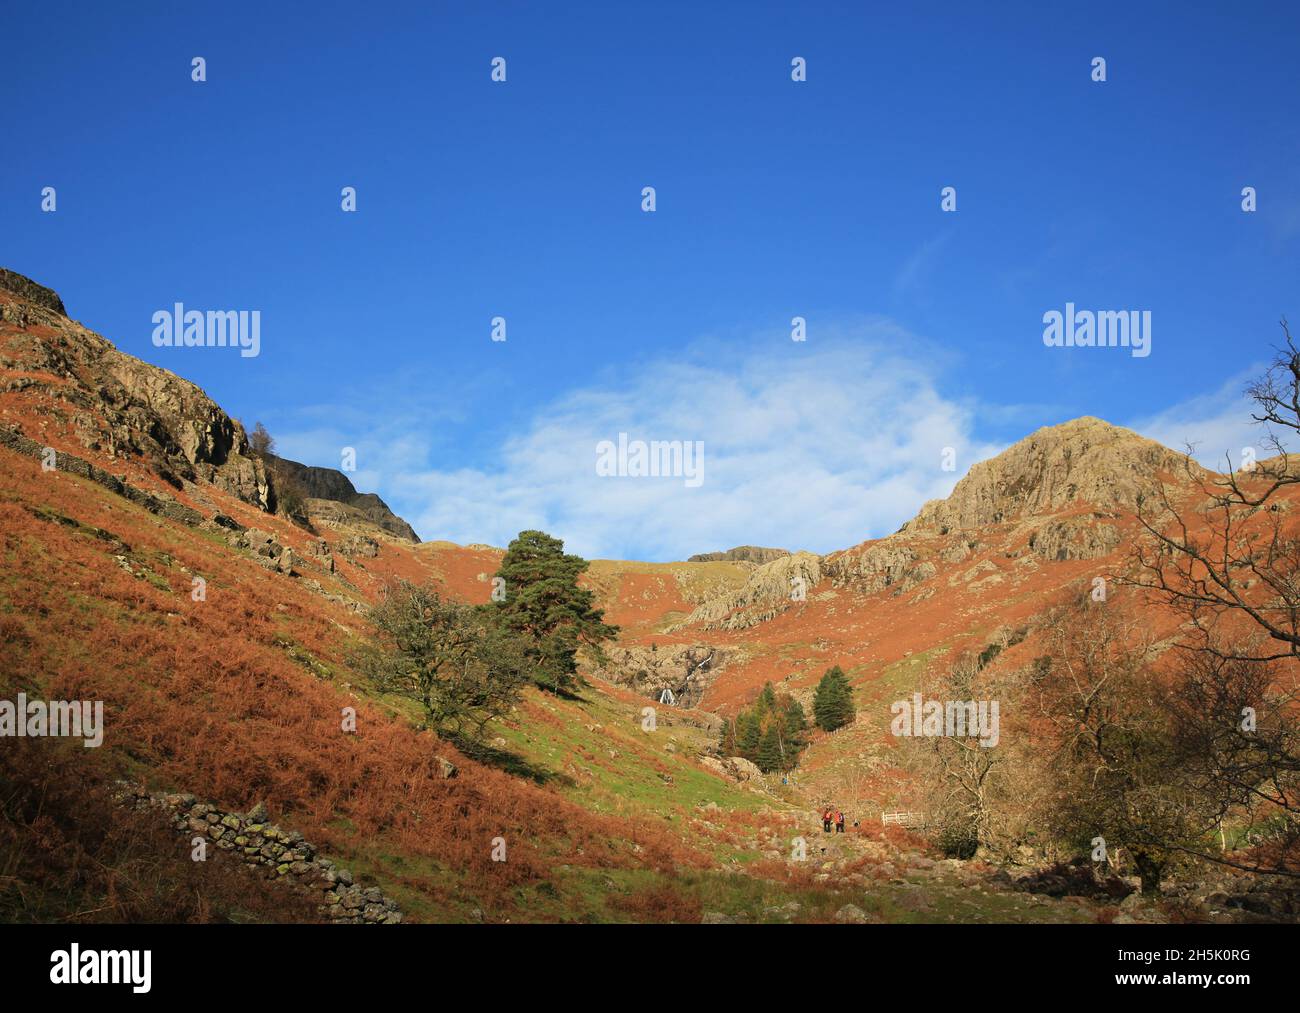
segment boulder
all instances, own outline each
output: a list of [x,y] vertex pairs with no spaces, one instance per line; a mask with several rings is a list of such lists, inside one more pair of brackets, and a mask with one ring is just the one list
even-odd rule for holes
[[758,766],[744,757],[732,756],[725,761],[738,781],[746,781],[762,777],[762,772]]

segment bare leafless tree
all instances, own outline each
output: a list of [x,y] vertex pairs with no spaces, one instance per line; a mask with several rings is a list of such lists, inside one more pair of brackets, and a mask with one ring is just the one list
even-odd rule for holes
[[1203,848],[1193,849],[1200,858],[1250,872],[1300,876],[1294,869],[1300,856],[1300,726],[1297,722],[1297,707],[1300,703],[1300,681],[1294,663],[1263,663],[1224,656],[1226,652],[1196,651],[1184,653],[1166,701],[1174,723],[1175,744],[1184,774],[1194,781],[1196,793],[1210,802],[1220,826],[1230,819],[1250,829],[1261,846],[1230,855]]
[[[1224,659],[1262,662],[1300,658],[1300,541],[1287,523],[1287,505],[1278,494],[1300,481],[1300,468],[1294,472],[1283,440],[1287,433],[1300,434],[1300,355],[1283,320],[1284,344],[1263,377],[1248,386],[1246,393],[1257,406],[1252,418],[1264,428],[1263,444],[1274,453],[1262,461],[1247,461],[1235,469],[1230,456],[1222,476],[1204,471],[1186,454],[1185,471],[1201,501],[1192,505],[1162,485],[1154,498],[1139,499],[1137,516],[1148,537],[1134,553],[1135,575],[1128,578],[1180,613],[1197,634],[1194,649],[1221,655]],[[1264,641],[1250,640],[1256,649],[1245,652],[1243,638],[1225,635],[1225,617],[1245,616],[1267,635]]]
[[[930,833],[945,850],[960,857],[970,857],[980,848],[1003,856],[1023,840],[1024,821],[1032,809],[1032,786],[1023,779],[1025,738],[1005,733],[1005,726],[995,746],[972,734],[923,736],[900,741],[904,765],[917,779]],[[984,666],[976,653],[968,652],[955,659],[924,692],[926,699],[947,705],[967,701],[998,702],[1003,714],[1015,709],[1024,675],[1021,671]]]
[[1219,819],[1268,829],[1268,847],[1252,850],[1247,857],[1222,855],[1200,848],[1200,857],[1250,871],[1291,875],[1300,846],[1300,641],[1300,542],[1286,489],[1300,483],[1300,469],[1292,466],[1285,440],[1300,433],[1300,354],[1283,319],[1284,341],[1264,375],[1246,387],[1269,456],[1234,467],[1230,457],[1221,476],[1204,471],[1192,463],[1190,449],[1184,463],[1200,502],[1161,489],[1153,500],[1139,503],[1138,518],[1148,537],[1135,551],[1133,575],[1124,578],[1182,616],[1191,635],[1183,640],[1168,701],[1183,769],[1197,781],[1197,792],[1217,810]]

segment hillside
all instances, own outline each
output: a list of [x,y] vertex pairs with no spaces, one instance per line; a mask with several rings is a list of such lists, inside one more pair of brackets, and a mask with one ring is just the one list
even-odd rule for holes
[[[969,648],[1028,652],[1025,630],[1055,598],[1122,570],[1138,531],[1133,511],[1142,494],[1197,495],[1182,455],[1092,417],[1044,428],[969,471],[946,500],[929,503],[897,533],[823,556],[748,546],[664,564],[595,560],[582,578],[621,635],[573,699],[530,690],[482,748],[460,749],[424,730],[412,701],[376,691],[356,669],[355,653],[371,634],[367,612],[394,579],[430,584],[454,600],[488,602],[501,548],[423,541],[374,494],[359,493],[343,473],[255,455],[242,426],[189,381],[130,357],[68,316],[55,292],[9,271],[0,273],[0,653],[3,694],[104,701],[104,748],[44,740],[6,755],[5,781],[22,787],[3,815],[19,873],[0,898],[10,921],[73,916],[102,900],[103,882],[50,872],[33,849],[38,818],[25,801],[82,780],[106,829],[80,837],[73,816],[57,813],[69,867],[122,835],[187,855],[190,843],[114,806],[119,780],[244,814],[256,808],[384,896],[409,920],[682,921],[1094,921],[1115,916],[1112,904],[1026,893],[979,864],[940,859],[918,835],[879,823],[882,812],[911,806],[910,785],[891,762],[887,702],[926,684],[933,667]],[[857,693],[858,721],[832,734],[817,733],[790,784],[718,754],[718,729],[770,681],[810,708],[814,685],[829,666],[841,665]],[[175,861],[152,903],[130,890],[103,917],[253,920],[332,916],[321,909],[277,905],[275,883],[232,889],[227,878]],[[276,463],[308,494],[306,524],[277,512]],[[815,810],[832,799],[861,824],[843,836],[823,837]],[[202,911],[170,905],[201,875]],[[807,838],[812,861],[790,861],[793,838]],[[1152,610],[1152,627],[1170,633],[1178,620]],[[642,709],[654,703],[658,727],[645,731]],[[126,858],[113,874],[138,883]],[[509,849],[507,861],[493,860],[498,839]]]
[[[715,592],[686,598],[681,589],[704,584],[696,563],[664,565],[652,584],[627,565],[617,587],[607,578],[600,584],[617,617],[634,616],[619,644],[625,666],[642,670],[652,649],[656,669],[634,681],[653,696],[664,686],[694,686],[699,707],[731,715],[770,680],[810,707],[814,686],[827,667],[841,665],[858,691],[859,710],[876,716],[812,745],[802,782],[815,796],[849,799],[855,810],[872,812],[904,806],[899,786],[886,778],[864,778],[860,772],[887,764],[888,702],[921,685],[933,668],[965,651],[1006,643],[1063,594],[1124,570],[1138,528],[1133,512],[1138,496],[1166,488],[1175,499],[1196,489],[1182,456],[1126,430],[1089,417],[1042,429],[990,460],[974,465],[946,500],[928,503],[899,533],[823,556],[800,552],[714,578]],[[792,599],[793,581],[802,581],[803,600]],[[1173,619],[1153,614],[1152,619],[1170,631]],[[698,659],[712,655],[716,662],[700,670]]]

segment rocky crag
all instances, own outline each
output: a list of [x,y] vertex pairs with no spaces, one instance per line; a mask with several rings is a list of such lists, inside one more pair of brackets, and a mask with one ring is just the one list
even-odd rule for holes
[[[283,573],[298,575],[301,558],[255,529],[251,542],[241,534],[247,527],[225,514],[210,491],[219,489],[267,516],[277,511],[280,484],[292,482],[305,494],[309,521],[337,530],[341,553],[351,559],[377,557],[385,537],[412,544],[420,542],[414,530],[375,494],[358,492],[344,473],[253,452],[243,427],[193,383],[117,350],[111,342],[69,318],[58,293],[16,272],[0,268],[0,395],[10,395],[0,426],[0,445],[43,461],[48,468],[87,478],[159,515],[196,527],[229,529],[232,546],[248,550]],[[328,543],[313,538],[306,551],[325,574],[336,572]],[[83,448],[77,453],[49,446],[51,442]]]
[[[667,628],[670,633],[697,626],[704,630],[741,631],[769,621],[827,592],[816,587],[825,580],[831,588],[847,588],[862,594],[909,592],[966,559],[997,546],[1008,559],[1025,553],[1052,562],[1096,559],[1113,553],[1124,540],[1118,519],[1132,515],[1142,497],[1155,496],[1165,483],[1184,484],[1207,474],[1181,455],[1133,432],[1089,416],[1039,430],[992,459],[973,465],[947,499],[930,501],[897,533],[825,556],[746,547],[690,558],[696,560],[728,558],[758,562],[742,587],[711,597],[696,606],[686,619]],[[985,564],[983,577],[1000,581],[995,568]]]
[[[383,500],[375,493],[359,493],[344,473],[335,469],[305,465],[279,456],[267,454],[268,461],[274,474],[282,475],[298,486],[309,500],[324,502],[308,503],[308,512],[315,519],[318,515],[334,523],[358,518],[376,526],[393,536],[414,543],[419,543],[420,539],[412,527],[402,518],[394,514]],[[345,511],[337,510],[340,505],[349,509]]]
[[701,553],[690,556],[687,562],[707,562],[722,561],[745,562],[761,565],[791,554],[788,550],[753,546],[740,546],[725,551]]
[[266,511],[274,507],[274,493],[262,462],[251,452],[243,427],[230,417],[197,386],[167,371],[120,352],[106,339],[68,318],[56,293],[12,271],[0,270],[0,321],[15,325],[0,350],[0,368],[7,370],[1,390],[45,395],[53,402],[84,448],[116,458],[136,458],[175,489],[208,483]]
[[681,707],[695,707],[708,687],[718,676],[734,653],[727,649],[703,645],[677,645],[638,647],[615,646],[606,650],[606,663],[593,673],[651,699]]

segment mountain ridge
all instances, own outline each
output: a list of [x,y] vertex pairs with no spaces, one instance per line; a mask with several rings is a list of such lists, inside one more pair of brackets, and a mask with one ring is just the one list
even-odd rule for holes
[[[377,690],[356,665],[355,648],[370,637],[368,611],[394,580],[412,580],[460,602],[487,603],[504,551],[481,544],[415,543],[375,524],[347,502],[359,495],[343,473],[302,467],[307,496],[310,530],[274,508],[274,462],[252,452],[243,429],[192,383],[128,356],[55,310],[57,296],[0,290],[0,515],[10,565],[0,569],[0,673],[21,689],[104,700],[114,723],[105,756],[151,787],[240,813],[263,801],[277,825],[335,855],[414,920],[618,919],[641,910],[664,920],[709,920],[715,896],[762,915],[784,896],[811,921],[836,916],[846,894],[823,888],[830,863],[847,889],[904,899],[897,873],[915,874],[916,843],[873,825],[882,813],[913,807],[912,788],[894,765],[888,704],[932,685],[936,673],[967,652],[1022,666],[1034,661],[1033,627],[1045,609],[1121,569],[1136,528],[1130,504],[1155,489],[1195,492],[1183,457],[1091,416],[1043,428],[970,470],[947,499],[927,504],[901,531],[824,555],[784,552],[757,563],[749,545],[688,563],[593,560],[579,579],[622,632],[603,662],[583,660],[581,692],[570,699],[531,691],[494,727],[488,748],[463,751],[422,727],[419,707]],[[720,750],[719,726],[753,703],[767,682],[810,712],[819,679],[838,665],[853,689],[857,720],[832,734],[814,732],[791,783],[757,774]],[[785,861],[785,841],[818,831],[811,808],[829,798],[865,822],[803,871]],[[508,868],[476,845],[502,835],[511,841]],[[1177,617],[1151,612],[1154,633],[1169,636]],[[339,713],[355,710],[359,734],[340,734]],[[1044,916],[1040,905],[1007,906],[1017,919]],[[643,714],[653,704],[661,734],[647,735]],[[54,449],[52,470],[37,461]]]
[[[0,314],[35,339],[19,350],[8,349],[0,364],[12,370],[49,373],[81,383],[81,406],[100,400],[113,413],[124,415],[125,426],[110,427],[110,454],[120,446],[154,459],[159,474],[171,483],[201,477],[264,509],[274,509],[275,492],[265,466],[252,451],[244,428],[191,381],[118,350],[110,341],[68,318],[58,292],[12,270],[0,268],[0,289],[15,298],[0,302]],[[928,501],[893,535],[939,534],[1061,512],[1072,504],[1090,503],[1106,514],[1133,508],[1139,496],[1155,491],[1159,475],[1189,466],[1184,455],[1094,416],[1083,416],[1036,430],[993,457],[973,464],[946,498]],[[375,494],[358,492],[343,472],[268,455],[271,463],[280,465],[308,496],[357,508],[364,518],[398,538],[420,542],[414,530]],[[687,562],[743,561],[761,568],[794,555],[814,555],[742,544],[729,550],[692,555]],[[37,386],[41,380],[28,375],[10,382],[10,389]],[[817,557],[829,561],[858,547],[850,546]]]
[[[11,270],[0,267],[0,321],[16,325],[0,356],[0,366],[15,374],[2,389],[44,395],[71,406],[72,437],[87,451],[105,450],[112,460],[135,457],[173,488],[196,487],[205,482],[229,492],[264,511],[273,512],[278,504],[275,482],[267,463],[253,450],[243,426],[195,384],[166,369],[121,351],[111,341],[69,318],[57,292]],[[359,493],[342,473],[267,455],[315,498],[340,502],[357,510],[361,518],[397,537],[418,543],[418,536],[406,521],[396,516],[376,493]]]

